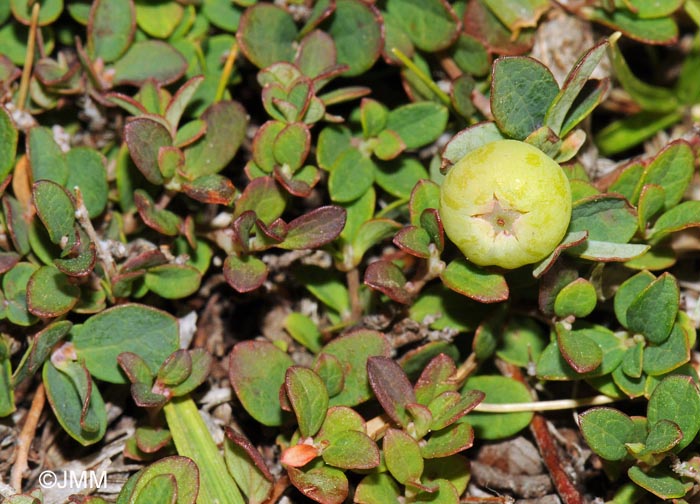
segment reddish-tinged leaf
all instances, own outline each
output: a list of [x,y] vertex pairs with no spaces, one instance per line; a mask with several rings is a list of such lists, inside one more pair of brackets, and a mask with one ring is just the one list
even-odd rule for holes
[[145,224],[155,230],[167,236],[176,236],[181,229],[182,221],[177,215],[170,211],[157,209],[153,201],[146,191],[138,188],[134,193],[134,202],[141,217]]
[[223,269],[224,276],[227,282],[237,291],[241,293],[249,292],[258,288],[264,283],[267,278],[268,273],[267,266],[259,259],[253,256],[246,256],[240,258],[234,254],[230,254],[224,262]]
[[281,453],[280,461],[283,465],[291,467],[302,467],[311,461],[319,455],[319,451],[315,446],[303,443],[288,447]]
[[453,380],[452,377],[456,371],[456,366],[453,360],[448,356],[442,353],[432,359],[423,370],[414,387],[417,400],[420,404],[427,405],[437,396],[446,391],[456,391],[459,387],[459,383]]
[[202,118],[207,123],[207,133],[201,138],[185,150],[186,164],[185,171],[187,175],[193,178],[218,173],[232,160],[245,136],[248,121],[246,112],[242,105],[234,101],[221,101],[212,105],[203,113]]
[[367,369],[370,384],[378,400],[388,415],[401,426],[406,427],[411,420],[411,416],[406,412],[406,405],[416,402],[416,397],[412,386],[402,368],[391,358],[376,356],[367,359]]
[[524,54],[531,49],[534,43],[534,29],[522,29],[515,39],[512,33],[507,29],[481,0],[470,0],[464,13],[464,31],[484,44],[492,52],[506,56],[512,56]]
[[406,226],[399,231],[394,237],[393,242],[397,247],[410,254],[422,258],[430,258],[430,251],[429,247],[430,243],[430,235],[422,228],[414,226]]
[[130,352],[121,352],[117,358],[118,364],[125,373],[131,383],[143,383],[150,386],[153,381],[154,377],[153,373],[144,359],[137,354]]
[[212,204],[219,204],[229,206],[233,204],[237,191],[231,180],[223,176],[216,174],[212,174],[199,177],[190,182],[184,183],[182,187],[183,192],[191,198],[203,203]]
[[124,128],[124,136],[132,159],[137,167],[150,183],[157,184],[163,184],[163,179],[158,162],[160,147],[171,146],[173,140],[167,128],[155,120],[145,117],[138,117],[128,122]]
[[250,242],[251,232],[256,222],[257,218],[255,212],[251,211],[244,212],[234,220],[232,224],[233,236],[235,241],[234,245],[239,251],[247,254],[250,249]]
[[268,481],[272,482],[274,481],[274,477],[267,466],[261,454],[251,442],[243,435],[236,432],[229,426],[224,426],[224,432],[227,438],[237,446],[244,450],[253,463]]
[[559,257],[564,250],[580,245],[588,238],[588,231],[584,231],[572,232],[567,234],[562,241],[549,256],[540,262],[533,270],[533,277],[538,278],[545,274],[549,270]]
[[120,271],[124,272],[128,272],[146,269],[168,263],[168,260],[161,250],[154,248],[141,253],[128,259],[126,262],[121,265]]
[[286,249],[308,249],[317,248],[334,240],[340,233],[345,225],[346,215],[346,210],[341,207],[332,205],[318,208],[300,217],[295,219],[288,224],[288,233],[284,241],[277,246]]
[[20,257],[17,253],[13,252],[0,252],[0,274],[7,272],[19,262]]
[[348,496],[348,482],[343,472],[339,470],[323,466],[306,472],[290,467],[287,470],[291,483],[306,496],[317,502],[325,504],[342,504]]
[[366,268],[364,279],[364,283],[374,289],[383,293],[395,301],[404,304],[410,304],[413,298],[406,288],[406,279],[399,267],[390,261],[380,260],[372,263]]
[[269,177],[259,177],[251,181],[244,190],[241,196],[237,201],[235,207],[234,218],[239,216],[244,212],[250,210],[254,211],[258,218],[267,224],[272,222],[280,216],[284,210],[286,202],[285,196],[273,178]]
[[283,167],[276,166],[274,170],[274,177],[285,189],[288,192],[294,196],[304,198],[309,196],[312,190],[320,180],[320,170],[313,166],[307,165],[293,175],[285,174]]

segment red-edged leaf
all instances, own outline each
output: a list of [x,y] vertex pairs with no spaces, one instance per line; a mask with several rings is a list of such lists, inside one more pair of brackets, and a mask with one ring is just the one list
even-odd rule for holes
[[341,207],[332,205],[318,208],[292,221],[288,225],[288,232],[284,241],[278,245],[280,248],[289,249],[308,249],[317,248],[334,240],[341,232],[345,224],[346,216],[346,210]]
[[264,283],[267,278],[268,273],[267,266],[258,258],[251,256],[247,256],[240,258],[234,254],[230,254],[224,262],[223,269],[224,276],[227,282],[237,291],[243,293],[257,289]]
[[228,178],[215,174],[199,177],[192,181],[182,185],[183,192],[191,198],[203,203],[212,204],[218,204],[230,206],[233,202],[237,192],[236,188]]
[[364,279],[364,283],[374,289],[383,293],[395,301],[404,304],[410,304],[412,300],[412,296],[406,288],[406,279],[399,267],[390,261],[380,260],[372,263],[366,268]]
[[395,422],[404,427],[411,421],[411,417],[405,409],[408,404],[416,403],[416,397],[412,386],[402,368],[391,358],[377,356],[367,359],[367,369],[370,384],[378,400],[386,412]]

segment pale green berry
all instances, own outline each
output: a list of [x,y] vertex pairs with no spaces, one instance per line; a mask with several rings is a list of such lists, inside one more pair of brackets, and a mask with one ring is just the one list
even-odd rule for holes
[[534,146],[516,140],[499,140],[485,145],[470,152],[450,169],[442,184],[439,211],[447,236],[471,262],[483,266],[496,266],[511,269],[540,261],[549,255],[563,239],[570,221],[572,204],[570,185],[561,167],[552,159]]

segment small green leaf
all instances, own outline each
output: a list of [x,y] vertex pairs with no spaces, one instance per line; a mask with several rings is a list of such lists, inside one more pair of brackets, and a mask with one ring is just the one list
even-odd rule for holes
[[[467,381],[462,391],[476,390],[481,391],[485,394],[484,402],[494,404],[528,402],[533,400],[526,387],[521,383],[513,379],[501,376],[473,376]],[[477,437],[490,440],[508,437],[518,432],[529,424],[533,416],[533,412],[506,413],[500,414],[471,412],[468,417],[468,422],[474,429]]]
[[345,385],[345,378],[343,369],[341,363],[336,357],[329,354],[320,353],[314,363],[313,370],[320,376],[324,383],[330,397],[333,397],[342,391]]
[[316,373],[309,369],[297,366],[293,366],[287,369],[285,377],[285,388],[289,402],[297,418],[300,433],[304,438],[314,436],[321,427],[326,416],[329,400],[328,393],[324,383]]
[[153,292],[167,299],[178,299],[186,297],[194,293],[199,289],[202,277],[200,272],[195,267],[187,265],[171,264],[166,264],[151,268],[147,271],[144,278],[146,286]]
[[399,198],[408,199],[415,186],[420,180],[428,178],[428,172],[419,160],[406,156],[401,157],[384,163],[377,163],[375,166],[375,181],[380,187],[390,194]]
[[311,318],[301,313],[292,312],[286,317],[284,323],[284,327],[295,340],[306,347],[314,353],[318,353],[321,349],[322,345],[322,335],[316,324]]
[[656,468],[652,468],[649,472],[645,472],[638,466],[631,466],[627,474],[634,483],[664,500],[676,498],[681,498],[692,488],[692,483],[683,483],[676,474]]
[[185,150],[185,173],[191,178],[218,173],[233,159],[244,138],[248,122],[246,110],[237,102],[233,101],[219,101],[206,109],[201,117],[207,125],[207,130],[203,137],[199,139]]
[[627,327],[632,331],[642,334],[652,343],[661,343],[668,337],[675,320],[678,311],[680,297],[679,288],[674,277],[667,273],[663,275],[649,284],[636,298],[629,306],[626,312]]
[[30,313],[43,318],[57,317],[66,313],[74,307],[80,296],[80,288],[70,282],[69,278],[53,266],[42,266],[32,274],[27,285],[27,303]]
[[348,406],[354,406],[369,399],[371,395],[371,389],[368,381],[367,366],[367,359],[372,356],[388,356],[390,349],[389,344],[385,336],[381,333],[369,330],[355,330],[341,337],[334,339],[323,348],[322,352],[336,357],[342,365],[345,372],[345,385],[342,391],[330,399],[331,406],[341,405]]
[[400,430],[390,428],[386,431],[383,441],[383,448],[386,465],[389,471],[400,484],[414,484],[419,483],[424,467],[423,459],[419,445],[411,436]]
[[134,163],[148,181],[154,184],[163,184],[163,179],[158,162],[160,147],[172,146],[172,138],[167,128],[157,121],[146,117],[138,117],[128,122],[124,129],[124,136],[132,159]]
[[679,203],[687,189],[694,172],[694,156],[690,146],[685,140],[678,140],[668,144],[662,151],[658,153],[644,171],[642,184],[655,184],[661,186],[665,192],[664,210],[669,210]]
[[182,226],[182,220],[178,215],[170,211],[157,208],[154,202],[146,191],[142,189],[137,189],[134,193],[134,202],[141,218],[145,224],[158,232],[168,236],[175,236],[179,234]]
[[342,504],[348,496],[348,482],[346,476],[342,471],[325,466],[311,469],[305,472],[301,470],[291,467],[287,467],[287,472],[291,482],[295,486],[305,495],[317,502],[322,502],[326,504]]
[[151,369],[157,369],[179,346],[178,322],[174,317],[160,310],[139,304],[122,304],[108,309],[91,317],[82,326],[74,326],[71,336],[79,358],[84,359],[86,367],[94,377],[107,382],[123,384],[128,382],[118,366],[117,357],[121,352],[132,352],[142,357]]
[[[45,362],[42,377],[46,388],[47,398],[58,421],[65,431],[83,446],[87,446],[95,443],[102,439],[106,430],[107,422],[105,405],[98,389],[94,384],[88,386],[89,376],[84,368],[75,362],[67,361],[62,364],[62,370],[57,369],[49,360]],[[78,386],[75,379],[81,377],[80,382],[82,386]]]
[[337,64],[346,65],[350,68],[344,72],[343,76],[354,76],[359,75],[370,69],[379,57],[383,44],[383,34],[381,28],[381,16],[378,10],[371,4],[367,4],[358,0],[336,0],[334,12],[329,18],[324,29],[334,40],[337,52]]
[[161,84],[169,84],[176,81],[184,74],[187,67],[187,63],[182,54],[170,45],[158,40],[148,40],[133,43],[127,52],[114,65],[114,85],[130,84],[139,86],[151,78]]
[[643,355],[643,371],[649,375],[660,375],[665,374],[681,366],[690,360],[690,349],[691,343],[685,330],[676,322],[671,330],[669,336],[661,344],[655,345],[649,345],[644,348]]
[[265,224],[270,224],[282,214],[286,205],[286,200],[284,194],[279,187],[271,177],[260,177],[251,181],[246,187],[241,196],[237,201],[233,217],[235,218],[247,211],[254,211],[257,217]]
[[152,37],[164,39],[169,37],[177,27],[183,17],[184,11],[184,7],[176,2],[159,2],[155,3],[142,0],[135,0],[136,8],[136,20],[140,29]]
[[629,307],[638,297],[644,289],[650,285],[656,279],[654,275],[647,271],[642,271],[631,277],[622,283],[615,294],[614,303],[614,309],[617,319],[624,327],[628,327],[627,318],[627,311]]
[[440,458],[450,456],[467,449],[472,446],[474,439],[474,432],[472,427],[466,420],[452,424],[444,429],[432,433],[429,438],[426,444],[421,447],[422,456],[427,459]]
[[637,206],[638,212],[638,222],[639,230],[644,233],[647,227],[647,223],[660,211],[663,209],[664,203],[666,196],[665,190],[661,186],[654,184],[645,184],[639,196],[639,201]]
[[456,163],[470,152],[482,146],[495,141],[502,140],[505,138],[494,122],[482,122],[458,132],[447,144],[442,154],[443,160],[443,167],[440,169],[444,172],[452,165]]
[[382,104],[375,100],[367,98],[363,98],[360,105],[360,119],[364,138],[366,139],[378,136],[385,128],[388,115],[388,109]]
[[450,5],[442,0],[432,0],[420,2],[415,2],[403,0],[388,0],[386,4],[386,9],[390,17],[396,21],[404,32],[419,49],[429,52],[435,52],[449,47],[456,38],[459,31],[459,19]]
[[556,329],[558,345],[562,355],[573,369],[580,373],[586,373],[595,370],[602,362],[603,355],[602,351],[598,345],[582,331],[574,331],[568,330],[561,324],[557,324]]
[[555,314],[559,317],[563,318],[572,315],[576,317],[585,317],[593,311],[597,302],[597,296],[594,285],[584,278],[579,278],[565,287],[557,294],[554,305]]
[[662,454],[669,451],[679,443],[683,436],[680,429],[676,423],[666,419],[663,419],[650,426],[649,434],[645,442],[645,448],[643,452],[654,454]]
[[568,232],[588,231],[588,240],[619,243],[627,243],[635,234],[638,226],[637,217],[633,209],[625,199],[615,195],[600,194],[576,202],[573,206],[571,220]]
[[65,155],[69,171],[65,186],[75,197],[75,187],[80,189],[85,207],[90,218],[98,217],[105,209],[108,199],[108,187],[106,167],[106,161],[103,155],[93,149],[85,147],[77,147],[72,149]]
[[568,75],[566,80],[561,90],[548,108],[545,118],[545,125],[551,127],[556,134],[560,134],[566,117],[573,106],[576,99],[603,56],[608,44],[606,40],[603,40],[590,49],[577,61]]
[[[38,26],[45,26],[50,24],[58,18],[62,11],[64,5],[63,0],[51,0],[42,3],[38,21]],[[32,8],[33,4],[27,0],[11,0],[9,3],[13,14],[22,24],[27,25],[31,24]]]
[[69,193],[61,186],[49,180],[38,180],[33,187],[33,192],[34,204],[38,215],[48,232],[49,237],[54,244],[58,244],[70,237],[74,233],[75,219],[75,205]]
[[363,155],[359,150],[353,148],[344,152],[337,160],[333,166],[328,182],[328,187],[330,194],[332,200],[336,202],[349,202],[363,196],[372,185],[374,181],[374,164],[371,160]]
[[700,396],[697,388],[690,377],[684,376],[671,376],[664,379],[654,390],[649,400],[647,411],[648,422],[652,425],[661,420],[670,420],[678,425],[683,435],[681,442],[674,448],[674,452],[678,452],[690,444],[700,429]]
[[612,408],[601,407],[589,410],[580,415],[579,424],[581,431],[587,443],[596,454],[605,460],[623,460],[627,455],[626,443],[634,441],[634,425],[630,417],[619,411]]
[[[72,326],[71,322],[63,320],[54,322],[34,335],[20,362],[17,366],[12,376],[12,387],[16,387],[25,379],[33,375],[43,364],[50,354],[56,344],[66,337]],[[0,341],[0,345],[4,344]]]
[[443,106],[433,102],[420,102],[401,106],[389,112],[386,128],[398,134],[408,149],[415,149],[426,145],[436,140],[444,132],[448,117],[448,110]]
[[501,336],[502,340],[498,347],[496,353],[498,357],[517,366],[526,367],[530,362],[537,361],[548,340],[546,339],[542,328],[534,319],[527,317],[516,317],[509,318],[506,326],[503,329]]
[[649,241],[653,244],[658,243],[670,233],[692,227],[696,227],[700,226],[700,201],[684,201],[661,215],[655,222],[653,228],[648,232],[651,238]]
[[273,153],[278,165],[287,165],[293,172],[302,166],[309,152],[311,140],[310,132],[308,127],[302,123],[292,123],[285,126],[276,136],[273,145]]
[[322,455],[324,461],[329,465],[343,469],[371,469],[379,465],[380,459],[380,455],[379,450],[373,440],[363,432],[352,430],[347,430],[335,434],[330,440],[330,444],[323,450]]
[[[284,352],[271,343],[260,341],[245,341],[235,345],[230,357],[229,378],[234,389],[239,399],[250,415],[262,424],[272,426],[281,425],[284,419],[282,410],[279,403],[279,391],[285,381],[285,375],[288,368],[293,365],[292,359]],[[266,366],[259,366],[263,361]]]
[[485,303],[492,303],[506,300],[509,296],[509,289],[505,279],[501,274],[488,272],[470,263],[463,259],[458,259],[451,262],[441,274],[440,277],[445,285],[449,288],[472,299]]
[[11,374],[10,349],[4,338],[0,340],[0,418],[8,416],[16,410],[15,404],[13,381]]
[[494,62],[493,70],[491,98],[491,109],[499,129],[509,137],[519,140],[523,140],[544,123],[546,111],[559,93],[559,87],[550,71],[540,62],[531,58],[523,57],[514,57],[510,58],[500,58]]
[[678,39],[678,27],[675,21],[672,17],[664,17],[653,19],[642,19],[626,9],[616,9],[610,13],[603,9],[599,8],[595,8],[588,13],[586,17],[591,20],[600,23],[613,29],[622,31],[625,35],[638,41],[649,44],[672,44]]
[[126,504],[130,502],[141,502],[139,499],[144,489],[148,488],[152,482],[166,476],[170,481],[174,481],[177,489],[177,504],[194,504],[199,490],[199,477],[200,473],[196,463],[189,458],[182,456],[170,456],[159,460],[140,470],[129,479],[122,489],[117,499],[117,504]]
[[260,69],[280,61],[292,61],[294,56],[294,49],[293,44],[298,36],[298,30],[291,16],[281,7],[274,5],[261,3],[247,9],[242,16],[237,33],[237,40],[245,56]]
[[26,147],[29,158],[31,169],[31,176],[33,181],[37,181],[45,179],[53,181],[60,185],[64,185],[68,177],[69,169],[63,152],[54,139],[50,129],[43,127],[34,127],[30,129],[26,139]]
[[4,180],[10,172],[14,166],[16,152],[18,139],[18,132],[8,112],[4,107],[0,107],[0,180]]
[[95,59],[100,58],[106,63],[110,63],[116,60],[125,53],[133,40],[136,29],[136,14],[133,2],[129,0],[98,0],[91,4],[87,32],[87,46],[89,54]]
[[399,487],[393,477],[387,473],[372,473],[362,479],[356,489],[354,497],[355,502],[359,504],[363,504],[390,503],[399,502],[399,498],[402,496]]
[[519,30],[525,27],[535,27],[540,16],[550,8],[549,3],[545,0],[484,0],[484,2],[489,8],[510,31],[517,34]]
[[355,234],[355,236],[351,243],[352,264],[355,266],[359,264],[367,251],[384,240],[392,236],[400,226],[397,222],[389,219],[370,219],[363,222]]

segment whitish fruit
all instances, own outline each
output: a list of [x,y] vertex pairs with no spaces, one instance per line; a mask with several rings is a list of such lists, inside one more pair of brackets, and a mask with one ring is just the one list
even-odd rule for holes
[[571,217],[571,191],[567,177],[556,162],[534,146],[516,140],[501,140],[487,144],[468,153],[449,170],[442,185],[439,210],[446,234],[470,261],[481,266],[497,266],[510,269],[537,262],[548,256],[563,239]]

